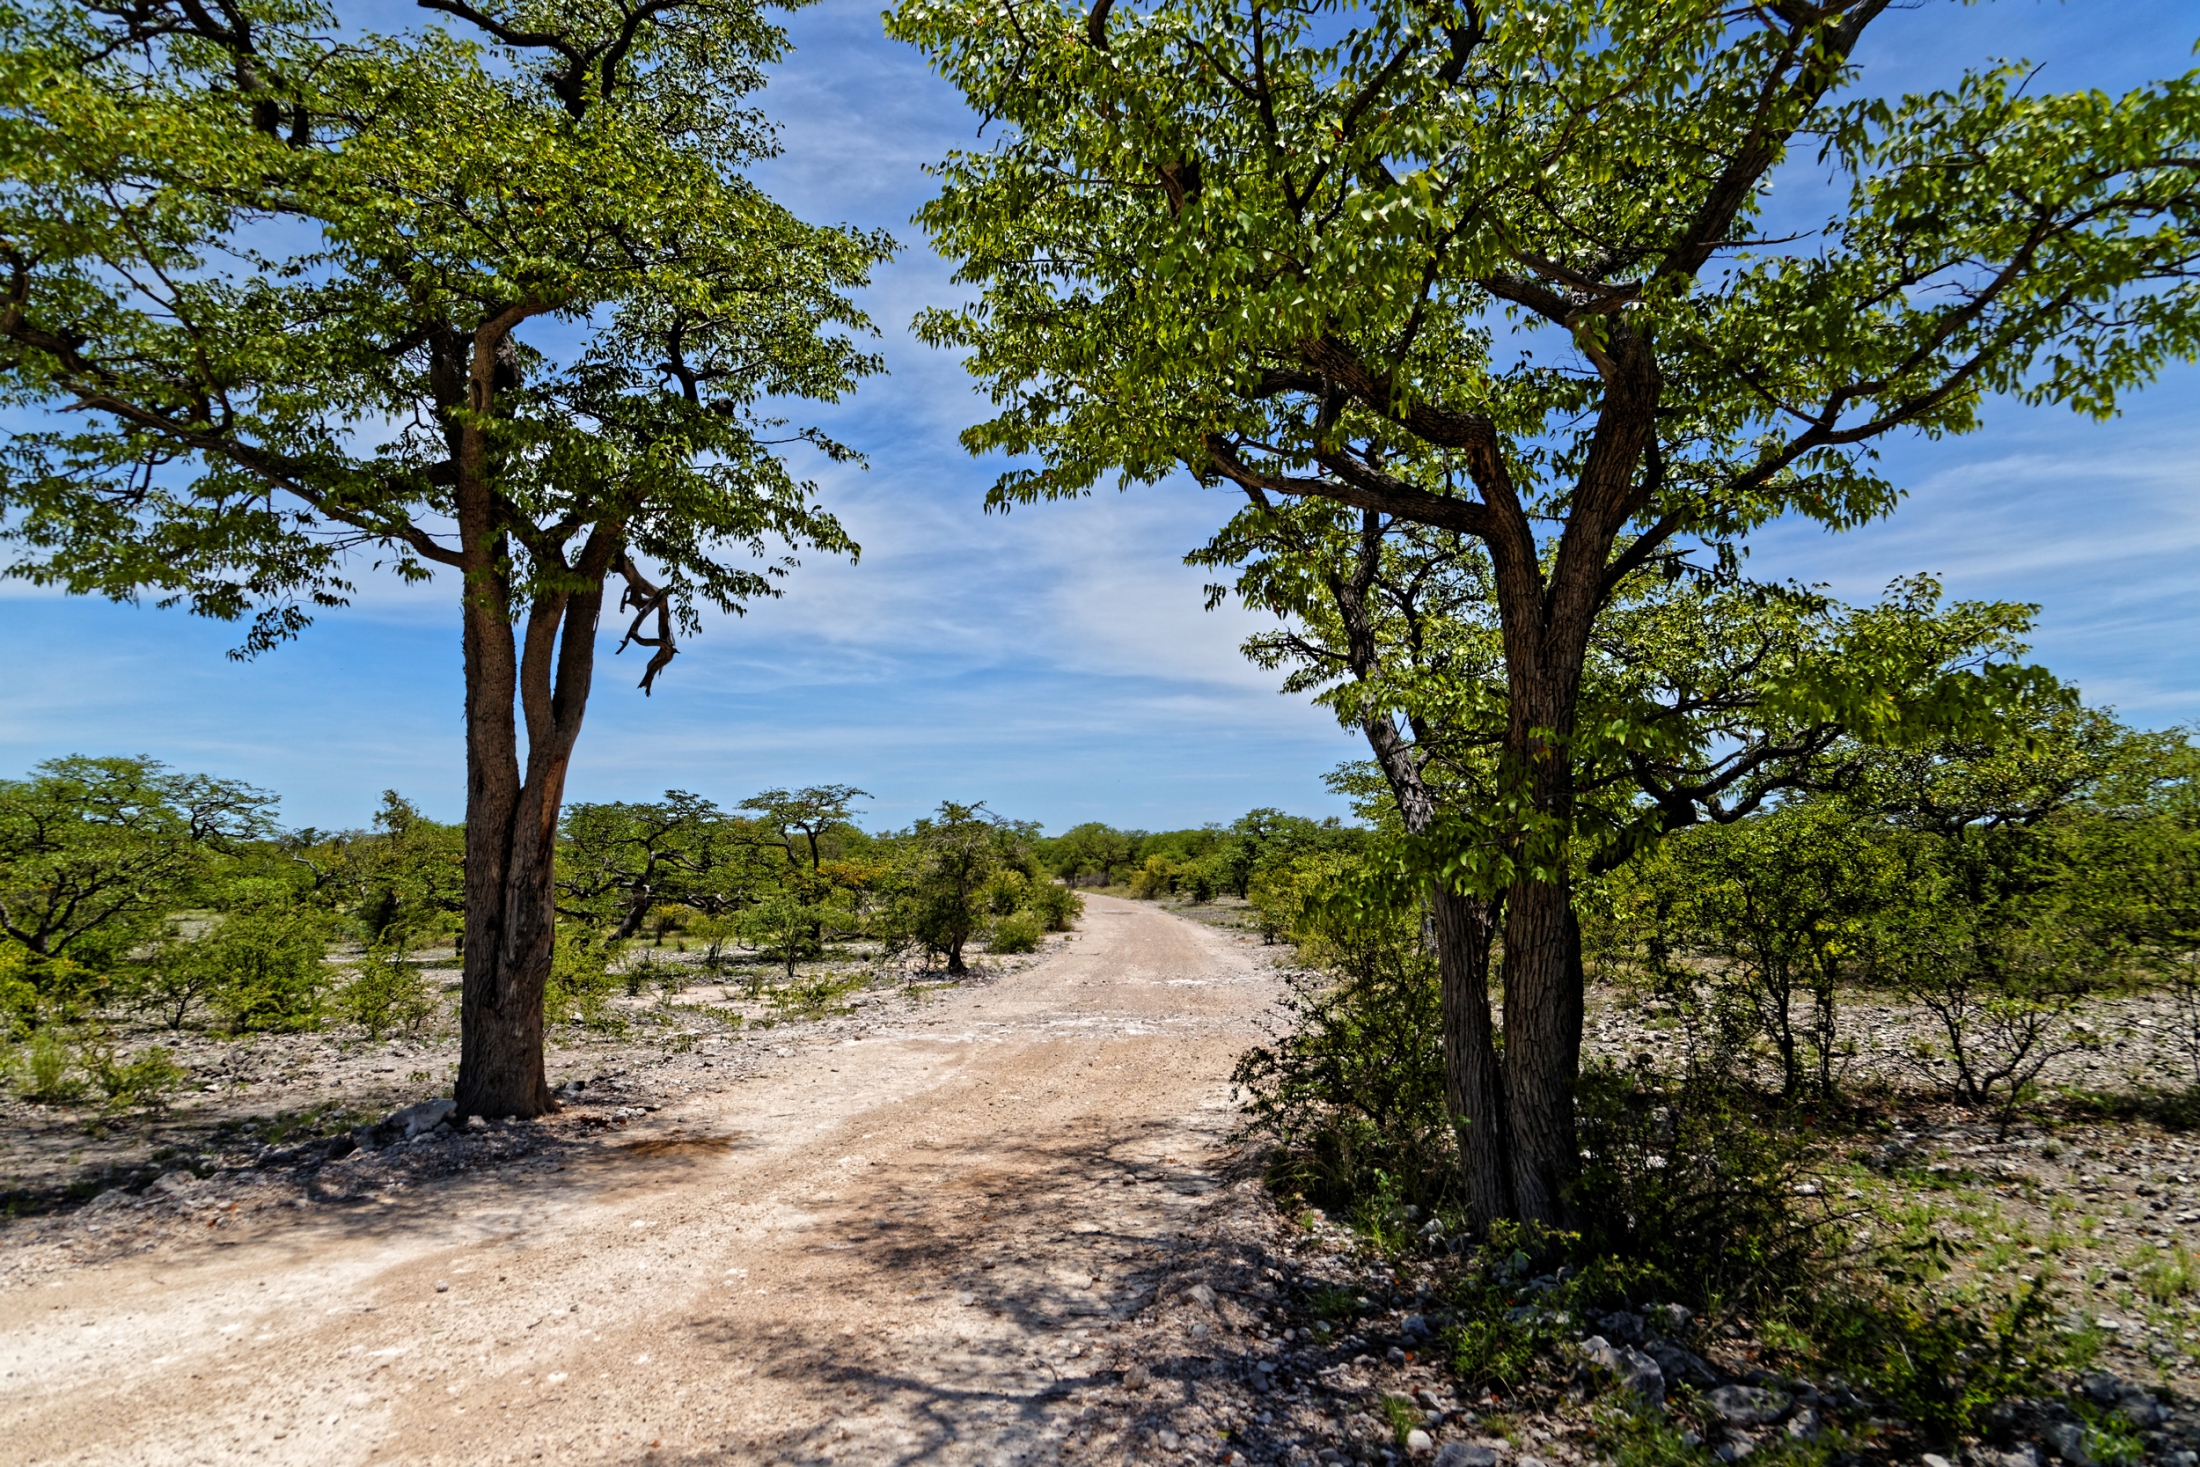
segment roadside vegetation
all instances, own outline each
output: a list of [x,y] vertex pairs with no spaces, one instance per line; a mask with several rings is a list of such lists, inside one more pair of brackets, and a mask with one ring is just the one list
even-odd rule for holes
[[1281,855],[1257,868],[1243,917],[1297,945],[1283,1022],[1236,1070],[1246,1137],[1284,1210],[1349,1227],[1351,1251],[1414,1272],[1459,1386],[1526,1408],[1601,1413],[1603,1445],[1617,1461],[1688,1461],[1739,1448],[1776,1460],[1909,1459],[1919,1452],[2042,1450],[2070,1462],[2172,1461],[2190,1447],[2165,1406],[2198,1380],[2189,1132],[2200,1119],[2200,1014],[2193,988],[2200,929],[2200,758],[2182,732],[2140,733],[2097,711],[2065,704],[1993,738],[1946,738],[1890,751],[1844,742],[1827,747],[1813,784],[1732,821],[1687,827],[1616,870],[1581,874],[1586,1042],[1574,1113],[1582,1153],[1562,1226],[1476,1225],[1463,1182],[1465,1137],[1446,1091],[1443,1002],[1426,901],[1400,873],[1401,822],[1379,794],[1356,843]]
[[[224,1089],[254,1055],[318,1035],[295,1064],[339,1070],[338,1057],[377,1052],[416,1057],[455,1036],[464,938],[464,828],[431,819],[392,790],[364,830],[280,830],[275,796],[247,785],[172,772],[148,759],[69,757],[0,783],[0,1082],[18,1099],[71,1117],[92,1135],[141,1126],[148,1143],[180,1097]],[[1029,954],[1076,921],[1083,899],[1048,874],[1036,828],[952,801],[904,830],[869,833],[853,819],[860,790],[832,786],[764,792],[729,809],[677,790],[660,801],[570,805],[556,850],[559,929],[545,1011],[554,1047],[619,1037],[635,1027],[686,1047],[701,1009],[690,990],[712,989],[711,1028],[757,1028],[839,1012],[876,985],[920,987],[965,976],[983,955]],[[450,1093],[453,1074],[388,1065],[415,1098]],[[319,1122],[338,1131],[361,1120],[355,1095]]]

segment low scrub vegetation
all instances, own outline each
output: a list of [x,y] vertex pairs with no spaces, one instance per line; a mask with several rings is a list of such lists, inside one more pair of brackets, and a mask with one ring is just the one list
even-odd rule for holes
[[[2145,1002],[2154,1053],[2200,1054],[2190,976],[2200,939],[2200,823],[2193,751],[2180,734],[2137,734],[2102,714],[2070,706],[1997,739],[1830,751],[1825,787],[1772,799],[1739,819],[1684,829],[1609,870],[1580,872],[1589,1039],[1573,1102],[1579,1155],[1562,1226],[1476,1221],[1463,1175],[1473,1141],[1446,1091],[1444,979],[1428,938],[1431,912],[1392,811],[1374,797],[1361,841],[1266,862],[1247,886],[1258,924],[1297,947],[1275,1033],[1237,1065],[1244,1133],[1285,1205],[1342,1220],[1374,1257],[1432,1259],[1442,1278],[1448,1360],[1464,1386],[1529,1399],[1605,1392],[1604,1446],[1618,1462],[1703,1461],[1739,1419],[1703,1405],[1721,1370],[1690,1381],[1663,1370],[1659,1412],[1643,1414],[1621,1379],[1634,1339],[1604,1338],[1599,1323],[1671,1306],[1790,1382],[1836,1382],[1855,1399],[1758,1448],[1796,1460],[2060,1432],[2097,1462],[2142,1460],[2141,1407],[2106,1409],[2083,1393],[2137,1389],[2096,1367],[2115,1331],[2096,1327],[2085,1295],[2122,1283],[2132,1309],[2180,1321],[2196,1274],[2182,1242],[2105,1272],[2081,1260],[2113,1228],[2051,1198],[2033,1244],[1961,1166],[1903,1161],[1904,1117],[1936,1107],[1998,1139],[2019,1131],[2055,1155],[2054,1129],[2115,1114],[2190,1125],[2199,1073],[2135,1074],[2120,1103],[2070,1082],[2117,1034],[2110,1006]],[[1621,1373],[1581,1365],[1589,1336]],[[2182,1368],[2156,1347],[2154,1369]]]
[[[463,960],[464,831],[433,820],[391,791],[364,831],[281,830],[273,796],[246,785],[175,774],[150,760],[77,758],[52,761],[0,787],[0,1076],[33,1102],[155,1112],[186,1078],[154,1033],[250,1037],[340,1026],[371,1041],[441,1035],[455,1022],[455,966]],[[870,970],[899,963],[960,976],[972,952],[1030,953],[1077,920],[1084,899],[1050,873],[1037,827],[952,801],[905,830],[872,834],[856,823],[853,786],[766,791],[729,810],[679,790],[660,801],[569,805],[557,845],[558,934],[543,1007],[551,1027],[611,1034],[627,1026],[631,998],[674,1000],[695,981],[733,979],[793,1015],[825,1013]]]

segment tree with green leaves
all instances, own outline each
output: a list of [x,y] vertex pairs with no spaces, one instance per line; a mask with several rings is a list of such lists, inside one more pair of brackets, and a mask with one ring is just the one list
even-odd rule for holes
[[1059,878],[1073,884],[1082,878],[1097,877],[1100,885],[1114,884],[1119,872],[1130,866],[1140,833],[1120,831],[1101,822],[1085,822],[1039,844],[1044,860]]
[[1839,1020],[1840,991],[1867,975],[1878,918],[1896,905],[1907,862],[1889,833],[1835,800],[1790,799],[1741,821],[1699,824],[1663,844],[1651,858],[1624,869],[1616,919],[1623,943],[1648,947],[1654,975],[1689,1005],[1707,988],[1714,1004],[1713,1020],[1730,1045],[1761,1039],[1772,1046],[1784,1100],[1835,1100],[1843,1059],[1851,1052]]
[[801,867],[806,860],[809,872],[817,873],[825,861],[821,843],[830,832],[851,822],[855,800],[869,798],[868,793],[851,785],[834,784],[797,790],[769,789],[741,802],[740,808],[751,816],[753,841],[778,848],[791,866]]
[[868,325],[846,298],[891,247],[883,237],[800,222],[744,176],[776,144],[763,116],[743,104],[786,43],[754,0],[426,0],[435,21],[389,35],[320,0],[36,0],[1,14],[0,399],[28,425],[6,447],[0,501],[15,577],[129,601],[147,593],[207,616],[250,619],[241,654],[263,652],[351,594],[352,566],[366,561],[408,580],[448,577],[463,633],[467,770],[465,944],[458,1105],[468,1114],[533,1116],[553,1106],[542,1068],[542,996],[553,950],[553,849],[566,774],[585,711],[608,586],[628,643],[647,648],[646,693],[707,605],[730,611],[773,589],[800,547],[850,554],[856,548],[778,451],[794,435],[839,458],[847,451],[813,432],[782,432],[771,399],[837,399],[879,364],[848,337]]
[[740,864],[745,877],[735,883],[744,894],[757,880],[753,861],[742,862],[739,835],[727,832],[727,819],[714,803],[684,791],[670,790],[662,801],[574,804],[564,811],[558,855],[560,912],[607,925],[617,941],[634,937],[656,906],[697,898],[700,910],[721,910],[742,898],[725,890],[726,866]]
[[[1677,564],[1731,561],[1753,528],[1791,513],[1840,529],[1888,512],[1899,494],[1873,467],[1873,446],[1893,434],[1970,432],[1993,392],[2100,414],[2200,341],[2192,224],[2200,210],[2200,87],[2188,77],[2114,96],[2044,92],[2015,64],[1953,73],[1944,88],[1891,100],[1864,95],[1855,50],[1867,32],[1902,23],[1886,0],[1823,0],[1739,10],[1707,0],[1453,0],[1433,6],[1370,0],[1275,10],[1261,0],[1161,0],[1130,14],[1045,0],[904,0],[888,21],[1000,128],[989,150],[950,156],[922,220],[981,298],[922,318],[927,338],[962,351],[1001,411],[964,435],[970,449],[1022,457],[993,487],[995,506],[1084,494],[1105,475],[1152,483],[1180,471],[1272,501],[1317,500],[1468,538],[1485,557],[1498,637],[1502,735],[1489,752],[1495,839],[1465,895],[1501,905],[1506,1032],[1496,1111],[1474,1116],[1478,1144],[1500,1158],[1475,1204],[1486,1215],[1564,1222],[1581,1020],[1579,934],[1572,898],[1583,767],[1636,730],[1584,719],[1581,696],[1600,624],[1625,591]],[[1833,177],[1831,217],[1768,214],[1769,189],[1790,161]]]
[[[1262,495],[1189,560],[1237,570],[1236,596],[1283,623],[1248,640],[1244,650],[1258,665],[1285,672],[1285,690],[1311,694],[1367,740],[1371,763],[1335,777],[1376,822],[1406,836],[1387,864],[1428,909],[1428,936],[1438,958],[1446,1076],[1471,1206],[1494,1218],[1510,1188],[1509,1109],[1487,983],[1509,896],[1502,880],[1518,828],[1501,779],[1508,720],[1503,631],[1490,589],[1490,560],[1468,536],[1322,502],[1270,502]],[[1924,577],[1896,585],[1878,606],[1851,609],[1812,589],[1750,583],[1725,566],[1636,579],[1607,605],[1584,663],[1578,706],[1582,726],[1608,736],[1576,741],[1576,794],[1566,846],[1569,881],[1610,872],[1676,829],[1741,820],[1778,793],[1823,787],[1844,778],[1836,747],[1906,741],[1957,725],[1992,725],[1996,708],[2020,694],[2056,701],[2053,680],[2017,662],[2033,608],[2003,603],[1942,603],[1939,585]],[[1384,908],[1410,898],[1394,890],[1376,900]]]
[[967,805],[942,801],[934,816],[917,820],[900,842],[905,855],[889,917],[889,946],[912,942],[945,957],[948,974],[961,977],[968,971],[963,951],[969,941],[984,931],[988,921],[986,888],[1005,867],[1027,865],[1034,827],[997,818],[980,803]]
[[396,790],[385,790],[368,833],[325,834],[311,830],[292,833],[283,843],[289,864],[310,877],[309,898],[332,906],[357,924],[366,942],[400,947],[450,934],[455,928],[462,948],[465,905],[464,828],[431,820]]
[[43,971],[42,960],[60,959],[101,968],[155,931],[166,914],[191,900],[211,868],[228,852],[272,832],[274,796],[240,783],[172,773],[153,759],[71,756],[44,762],[27,779],[0,781],[0,939],[28,953],[31,973]]

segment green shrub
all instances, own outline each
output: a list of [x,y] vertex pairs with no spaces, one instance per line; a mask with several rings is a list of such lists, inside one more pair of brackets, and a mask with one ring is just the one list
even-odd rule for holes
[[1823,1366],[1882,1399],[1888,1412],[1912,1423],[1941,1444],[1978,1433],[1987,1408],[2012,1398],[2041,1393],[2069,1347],[2052,1327],[2053,1310],[2042,1283],[2028,1284],[2008,1294],[1930,1286],[1945,1246],[1933,1238],[1881,1253],[1844,1283],[1801,1294],[1790,1320],[1812,1344],[1812,1354]]
[[413,1034],[438,1013],[439,1003],[430,983],[417,966],[405,959],[401,948],[372,947],[362,955],[354,977],[337,993],[337,1009],[343,1017],[367,1031],[372,1039],[379,1040],[386,1031],[397,1027]]
[[1270,1184],[1348,1214],[1364,1199],[1387,1195],[1391,1204],[1431,1207],[1453,1199],[1457,1186],[1456,1143],[1445,1105],[1439,986],[1434,962],[1410,939],[1366,943],[1355,955],[1358,970],[1335,975],[1300,973],[1290,975],[1281,1007],[1288,1017],[1283,1031],[1241,1056],[1231,1078],[1244,1103],[1246,1132],[1272,1142]]
[[163,1046],[151,1046],[125,1061],[118,1061],[110,1046],[87,1047],[82,1065],[95,1086],[102,1092],[110,1109],[140,1108],[151,1111],[164,1108],[169,1096],[188,1079],[188,1074]]
[[980,902],[985,912],[998,917],[1006,917],[1026,905],[1032,885],[1022,872],[1013,868],[1004,868],[993,875],[981,890]]
[[227,913],[196,944],[196,959],[216,966],[220,976],[211,997],[235,1031],[312,1029],[319,1026],[329,977],[324,959],[328,936],[321,915],[306,910],[264,908]]
[[1084,898],[1065,885],[1053,882],[1040,882],[1033,885],[1025,901],[1025,910],[1038,917],[1047,932],[1067,932],[1084,911]]
[[1180,868],[1165,856],[1152,855],[1131,875],[1130,894],[1134,899],[1155,900],[1176,891]]
[[1038,915],[1027,912],[1019,912],[999,919],[994,926],[988,945],[989,952],[1006,954],[1035,952],[1039,947],[1045,931],[1044,923]]
[[849,994],[867,986],[869,981],[867,973],[836,976],[830,974],[781,984],[770,990],[769,1001],[784,1013],[813,1019],[850,1012],[842,1000]]
[[1713,1073],[1675,1079],[1641,1069],[1586,1065],[1577,1088],[1577,1133],[1584,1160],[1571,1192],[1582,1223],[1583,1256],[1621,1260],[1647,1270],[1666,1291],[1698,1306],[1715,1299],[1756,1304],[1801,1287],[1817,1266],[1821,1215],[1808,1210],[1809,1198],[1798,1193],[1808,1141],[1791,1114]]
[[183,937],[178,924],[172,924],[167,935],[137,967],[130,997],[137,1007],[155,1012],[171,1030],[181,1030],[190,1009],[210,1003],[226,977],[227,969],[219,947]]
[[75,1059],[67,1042],[56,1027],[49,1025],[36,1029],[25,1048],[26,1082],[23,1092],[26,1099],[49,1104],[69,1103],[82,1097],[86,1086],[84,1079],[74,1073]]
[[546,1023],[567,1023],[582,1028],[610,1032],[623,1031],[624,1021],[609,1003],[621,980],[608,969],[612,954],[610,947],[585,928],[561,928],[556,937],[551,970],[544,997]]

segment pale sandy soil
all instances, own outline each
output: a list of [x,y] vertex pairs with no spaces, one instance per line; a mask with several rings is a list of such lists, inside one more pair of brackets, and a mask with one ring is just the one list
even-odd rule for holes
[[755,1078],[630,1117],[616,1144],[570,1148],[558,1164],[433,1176],[367,1194],[317,1183],[303,1205],[230,1212],[132,1252],[44,1234],[0,1301],[0,1459],[39,1463],[657,1461],[1008,1463],[1053,1454],[1079,1425],[1079,1386],[1117,1380],[1116,1332],[1133,1330],[1218,1181],[1230,1065],[1275,991],[1276,973],[1257,944],[1129,902],[1093,897],[1079,936],[1046,960],[989,987],[944,996],[902,1022],[783,1055]]

